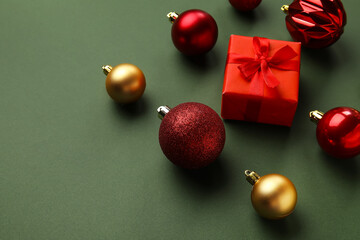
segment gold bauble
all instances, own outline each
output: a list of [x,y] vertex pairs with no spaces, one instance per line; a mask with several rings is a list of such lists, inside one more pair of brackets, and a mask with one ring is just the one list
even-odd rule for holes
[[105,74],[107,75],[106,80],[106,89],[110,97],[115,101],[121,103],[130,103],[135,101],[139,99],[143,94],[145,90],[146,84],[145,77],[142,71],[136,66],[132,64],[124,63],[125,64],[120,64],[114,67],[107,65],[102,67]]
[[296,189],[293,183],[286,177],[282,175],[278,174],[269,174],[261,177],[255,173],[255,178],[252,176],[248,176],[250,171],[246,170],[249,171],[244,173],[250,178],[249,182],[253,184],[253,188],[251,194],[251,198],[252,204],[254,208],[262,217],[270,219],[281,219],[291,214],[295,208],[297,201],[297,194]]

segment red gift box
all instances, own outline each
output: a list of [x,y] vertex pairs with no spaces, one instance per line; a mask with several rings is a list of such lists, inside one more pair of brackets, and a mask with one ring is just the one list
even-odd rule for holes
[[224,79],[222,98],[221,116],[225,119],[252,121],[262,123],[291,126],[296,110],[298,102],[301,43],[297,42],[282,41],[256,37],[248,37],[231,35],[230,39]]

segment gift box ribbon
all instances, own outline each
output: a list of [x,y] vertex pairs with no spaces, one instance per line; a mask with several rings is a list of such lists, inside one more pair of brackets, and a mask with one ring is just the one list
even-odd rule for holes
[[[270,44],[270,40],[266,38],[254,37],[253,40],[253,46],[255,57],[249,57],[242,54],[229,53],[227,60],[227,64],[238,64],[238,68],[243,78],[247,81],[251,81],[250,93],[254,95],[263,96],[264,92],[264,82],[268,88],[276,88],[280,83],[280,82],[271,70],[272,68],[287,71],[299,71],[299,65],[298,61],[290,60],[299,55],[288,45],[276,50],[273,56],[269,56]],[[257,100],[249,100],[245,114],[245,119],[252,121],[257,121],[261,105],[261,101]]]

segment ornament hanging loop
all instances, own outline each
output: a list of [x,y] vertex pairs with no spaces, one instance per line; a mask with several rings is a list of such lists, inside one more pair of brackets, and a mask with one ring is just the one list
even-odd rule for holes
[[167,16],[170,22],[173,23],[174,23],[174,21],[178,18],[178,14],[175,12],[171,12],[167,14]]
[[283,5],[281,8],[282,11],[286,14],[288,14],[289,9],[289,5]]
[[108,75],[112,70],[112,66],[108,65],[104,65],[106,66],[102,66],[103,71],[105,75]]
[[309,114],[310,119],[315,123],[318,123],[319,120],[321,120],[324,114],[323,112],[316,110],[312,111]]
[[253,185],[260,179],[260,175],[259,175],[255,172],[254,171],[246,170],[245,173],[246,179],[249,183]]
[[170,108],[166,105],[165,106],[161,106],[157,109],[158,115],[158,117],[162,120],[165,116],[165,115],[172,109]]

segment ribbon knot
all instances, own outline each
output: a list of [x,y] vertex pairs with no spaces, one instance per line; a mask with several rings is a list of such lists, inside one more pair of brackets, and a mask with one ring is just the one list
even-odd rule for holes
[[270,40],[265,38],[253,37],[253,47],[255,54],[254,58],[247,57],[239,54],[230,53],[228,57],[228,63],[235,64],[239,64],[238,68],[242,75],[245,80],[250,81],[253,79],[257,81],[263,80],[269,88],[273,88],[277,87],[280,83],[279,81],[273,73],[271,69],[272,68],[288,71],[299,71],[298,62],[290,60],[298,55],[291,47],[287,45],[275,52],[273,56],[269,57],[270,44]]

